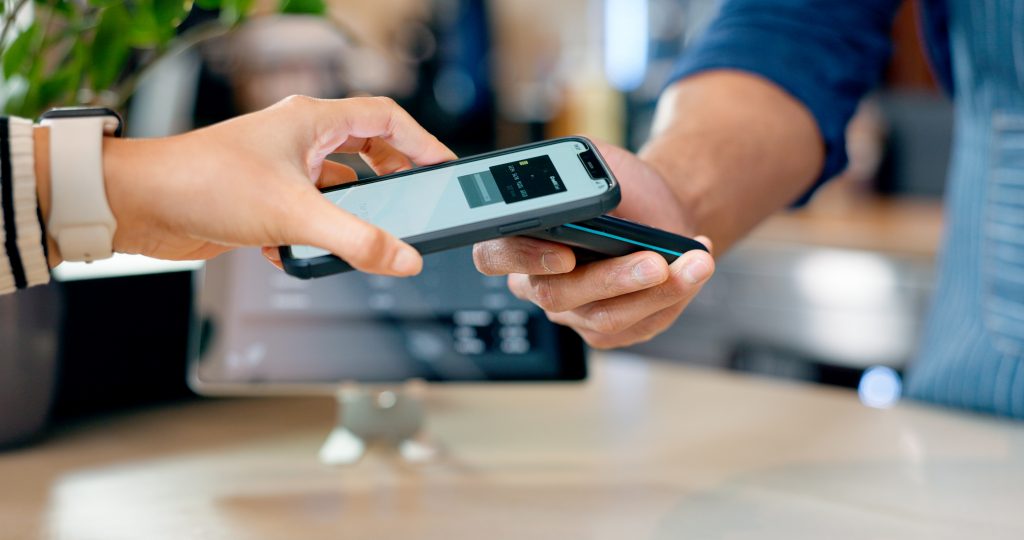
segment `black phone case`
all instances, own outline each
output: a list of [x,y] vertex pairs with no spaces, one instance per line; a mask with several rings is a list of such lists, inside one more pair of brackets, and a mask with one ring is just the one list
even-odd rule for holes
[[[502,218],[494,219],[403,239],[424,255],[456,248],[504,236],[517,235],[551,228],[565,223],[591,219],[612,210],[618,205],[621,197],[619,186],[610,169],[592,142],[583,137],[574,136],[553,139],[473,156],[458,161],[463,163],[492,158],[519,151],[540,148],[559,142],[570,141],[581,142],[588,150],[592,150],[603,168],[611,185],[608,191],[597,197],[536,210]],[[347,262],[333,255],[329,255],[308,259],[292,258],[290,246],[281,246],[279,251],[285,272],[298,278],[309,279],[345,272],[353,269]],[[447,166],[453,162],[413,169],[409,171],[361,180],[360,184],[382,181]],[[344,188],[334,187],[320,190],[326,192]]]
[[524,235],[530,237],[561,243],[572,247],[577,257],[577,265],[604,259],[622,256],[641,251],[653,251],[661,255],[668,263],[672,263],[685,252],[693,250],[707,251],[706,247],[698,241],[620,218],[609,216],[601,216],[596,218],[574,223],[569,223],[541,231],[532,232]]

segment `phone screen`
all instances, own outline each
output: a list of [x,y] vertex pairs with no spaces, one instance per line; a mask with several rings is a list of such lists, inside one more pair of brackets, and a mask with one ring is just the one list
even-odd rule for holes
[[[350,184],[323,194],[333,203],[363,220],[378,226],[400,238],[407,238],[583,199],[605,193],[610,187],[607,180],[591,178],[578,154],[589,149],[580,142],[570,140],[487,158],[453,162],[449,165],[381,181]],[[311,258],[329,254],[325,250],[307,246],[292,246],[293,258]]]

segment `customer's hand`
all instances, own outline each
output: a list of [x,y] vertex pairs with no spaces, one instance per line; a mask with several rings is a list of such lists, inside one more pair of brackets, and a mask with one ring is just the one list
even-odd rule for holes
[[116,252],[137,253],[165,259],[208,259],[236,246],[265,246],[264,253],[278,264],[275,246],[296,244],[316,246],[338,255],[361,271],[407,276],[419,272],[423,263],[418,252],[391,235],[333,206],[315,188],[357,180],[353,169],[324,159],[330,154],[340,152],[358,153],[379,175],[452,159],[456,156],[387,97],[325,100],[294,96],[264,110],[179,136],[161,139],[105,140],[104,165],[109,203],[118,223],[114,243]]
[[[519,298],[533,302],[545,310],[550,320],[573,328],[592,346],[598,348],[621,347],[648,340],[670,327],[714,272],[713,258],[703,251],[690,251],[669,266],[657,253],[647,251],[579,266],[571,249],[562,245],[528,238],[512,237],[477,244],[472,252],[478,270],[489,275],[509,274],[508,287]],[[688,236],[693,234],[689,220],[675,196],[656,169],[628,151],[608,145],[599,145],[599,149],[621,184],[622,201],[615,215]],[[710,247],[710,242],[704,237],[697,238]]]

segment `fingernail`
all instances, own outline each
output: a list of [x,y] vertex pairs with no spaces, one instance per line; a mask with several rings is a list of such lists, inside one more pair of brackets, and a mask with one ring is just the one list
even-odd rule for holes
[[552,274],[565,272],[565,266],[560,256],[555,251],[547,250],[542,255],[541,260],[541,264],[545,271]]
[[419,270],[420,260],[419,254],[412,247],[402,247],[396,255],[392,265],[392,270],[400,274],[413,274]]
[[632,274],[635,281],[642,285],[649,285],[658,283],[664,280],[664,270],[656,263],[649,258],[644,258],[633,267]]
[[711,272],[711,268],[705,259],[707,254],[699,253],[691,256],[688,261],[684,263],[682,273],[685,279],[692,284],[696,284],[701,282],[708,278]]

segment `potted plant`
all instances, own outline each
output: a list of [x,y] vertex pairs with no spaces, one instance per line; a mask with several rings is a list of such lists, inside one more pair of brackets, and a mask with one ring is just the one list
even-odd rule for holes
[[[138,0],[125,2],[106,0],[0,0],[0,109],[5,114],[34,118],[51,107],[75,105],[106,106],[123,112],[140,79],[161,59],[178,53],[208,39],[229,33],[247,18],[261,14],[287,13],[324,14],[324,0],[282,0],[271,2],[248,0]],[[60,353],[60,326],[64,311],[61,289],[51,286],[0,297],[0,448],[28,440],[44,428],[52,402]]]

